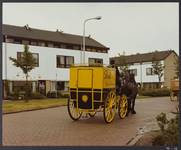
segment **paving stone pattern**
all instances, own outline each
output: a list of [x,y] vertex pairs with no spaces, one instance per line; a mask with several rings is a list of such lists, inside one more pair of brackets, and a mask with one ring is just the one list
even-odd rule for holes
[[99,112],[93,117],[89,117],[85,118],[86,114],[83,114],[81,118],[77,121],[73,121],[70,117],[68,113],[67,106],[63,106],[59,107],[40,110],[25,112],[10,114],[3,115],[3,119],[2,122],[3,126],[2,130],[3,146],[125,146],[128,141],[136,136],[140,127],[142,127],[151,122],[154,121],[156,116],[162,112],[168,113],[173,111],[179,102],[177,101],[171,101],[169,97],[164,97],[158,98],[137,99],[135,107],[137,114],[131,114],[127,117],[123,119],[119,118],[117,110],[113,122],[108,124],[104,121],[103,112]]

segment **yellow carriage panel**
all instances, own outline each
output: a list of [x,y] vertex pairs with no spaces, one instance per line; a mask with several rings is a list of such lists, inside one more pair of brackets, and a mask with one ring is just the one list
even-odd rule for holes
[[115,88],[116,82],[116,77],[115,79],[116,75],[116,72],[114,68],[104,68],[103,75],[103,88]]
[[92,88],[92,82],[93,74],[93,70],[91,69],[85,69],[81,70],[83,69],[78,69],[78,88]]
[[77,88],[77,83],[78,85],[77,80],[77,68],[72,68],[74,67],[70,68],[70,75],[69,88]]

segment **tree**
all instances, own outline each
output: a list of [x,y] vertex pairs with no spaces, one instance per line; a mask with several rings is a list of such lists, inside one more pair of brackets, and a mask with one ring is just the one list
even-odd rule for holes
[[175,60],[174,64],[175,66],[175,70],[176,78],[179,78],[179,58],[177,58],[174,54],[174,60]]
[[163,76],[163,72],[162,74],[164,68],[166,67],[162,65],[160,60],[159,57],[158,58],[156,52],[153,52],[152,59],[152,66],[154,70],[154,74],[158,75],[159,82],[160,84],[161,78]]
[[24,45],[24,52],[22,52],[21,59],[23,61],[18,61],[17,59],[10,57],[9,58],[10,60],[14,62],[14,64],[13,65],[17,67],[20,67],[22,70],[26,77],[26,93],[25,91],[26,95],[26,102],[28,102],[28,72],[30,72],[33,68],[34,70],[33,61],[33,57],[31,53],[30,51],[29,53],[29,47],[27,43]]
[[119,54],[121,53],[118,53],[119,57],[118,63],[118,67],[120,67],[120,71],[121,71],[120,75],[123,76],[124,76],[126,72],[130,66],[126,61],[125,51],[124,50],[122,55]]

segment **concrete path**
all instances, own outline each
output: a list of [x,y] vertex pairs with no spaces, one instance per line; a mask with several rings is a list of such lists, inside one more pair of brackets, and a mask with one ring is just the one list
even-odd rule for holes
[[160,98],[155,98],[137,99],[135,109],[138,114],[131,114],[127,117],[123,119],[119,118],[117,111],[116,112],[115,117],[112,123],[108,124],[104,122],[103,112],[99,112],[93,117],[86,117],[85,113],[78,121],[73,121],[70,117],[67,110],[66,106],[59,107],[34,111],[3,115],[2,126],[2,141],[3,146],[16,146],[14,145],[23,146],[125,146],[131,139],[135,137],[139,130],[139,129],[156,120],[155,117],[162,112],[167,113],[171,113],[179,103],[178,101],[171,101],[169,97],[164,97]]

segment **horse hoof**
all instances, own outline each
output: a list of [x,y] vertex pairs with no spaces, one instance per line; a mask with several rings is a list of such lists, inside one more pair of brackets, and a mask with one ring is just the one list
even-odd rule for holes
[[127,111],[126,116],[128,116],[130,112],[128,112]]
[[136,111],[131,111],[132,114],[136,114]]

